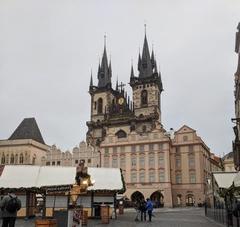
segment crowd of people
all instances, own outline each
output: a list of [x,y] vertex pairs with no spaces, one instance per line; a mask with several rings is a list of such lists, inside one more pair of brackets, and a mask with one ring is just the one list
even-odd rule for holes
[[146,201],[144,199],[136,201],[136,206],[137,214],[135,220],[135,221],[139,221],[139,216],[141,221],[146,221],[146,217],[148,213],[148,221],[151,222],[152,220],[153,212],[152,214],[153,210],[153,204],[152,202],[148,197]]

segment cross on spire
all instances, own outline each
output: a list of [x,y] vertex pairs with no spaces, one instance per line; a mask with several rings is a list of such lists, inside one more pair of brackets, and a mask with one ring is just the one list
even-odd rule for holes
[[125,85],[126,87],[126,85],[125,83],[124,85],[121,81],[120,85],[117,86],[122,90],[120,91],[122,91]]

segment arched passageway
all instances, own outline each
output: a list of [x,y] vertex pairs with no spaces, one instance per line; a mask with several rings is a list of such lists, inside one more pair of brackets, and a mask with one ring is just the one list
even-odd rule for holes
[[154,207],[159,208],[159,207],[163,207],[164,205],[164,197],[162,193],[160,192],[162,191],[156,191],[152,193],[150,197],[150,198],[152,201],[154,205]]
[[135,202],[139,201],[144,200],[144,196],[141,192],[137,191],[135,191],[131,196],[131,201],[135,203]]

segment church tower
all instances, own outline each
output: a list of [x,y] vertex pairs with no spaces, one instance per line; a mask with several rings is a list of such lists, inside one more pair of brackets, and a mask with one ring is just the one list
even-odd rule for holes
[[160,99],[163,88],[161,79],[161,75],[160,70],[158,73],[157,65],[153,49],[150,57],[150,53],[147,39],[145,31],[144,43],[142,53],[142,57],[139,52],[138,63],[138,72],[139,72],[137,77],[134,76],[133,67],[131,70],[130,82],[130,86],[132,87],[135,116],[139,118],[144,118],[151,117],[155,120],[161,122],[161,103]]

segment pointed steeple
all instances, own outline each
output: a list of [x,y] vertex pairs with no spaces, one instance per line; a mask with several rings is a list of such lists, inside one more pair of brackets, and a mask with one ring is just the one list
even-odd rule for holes
[[139,51],[138,62],[138,67],[139,73],[142,69],[142,62],[140,53]]
[[146,26],[145,28],[145,32],[144,43],[142,53],[141,64],[140,62],[141,67],[137,67],[139,68],[139,76],[140,78],[144,78],[152,76],[153,72],[152,62],[151,61],[149,49],[148,44],[146,33]]
[[116,91],[118,91],[118,78],[117,76],[116,85]]
[[133,63],[131,66],[131,74],[130,78],[134,78],[134,74]]
[[151,58],[152,68],[156,67],[155,66],[155,61],[154,52],[152,48]]
[[101,88],[111,88],[111,79],[112,75],[111,62],[108,66],[108,61],[106,47],[106,34],[104,37],[104,50],[102,58],[100,68],[99,66],[98,79],[98,87]]
[[90,84],[90,89],[93,85],[93,80],[92,73],[92,69],[91,71]]

